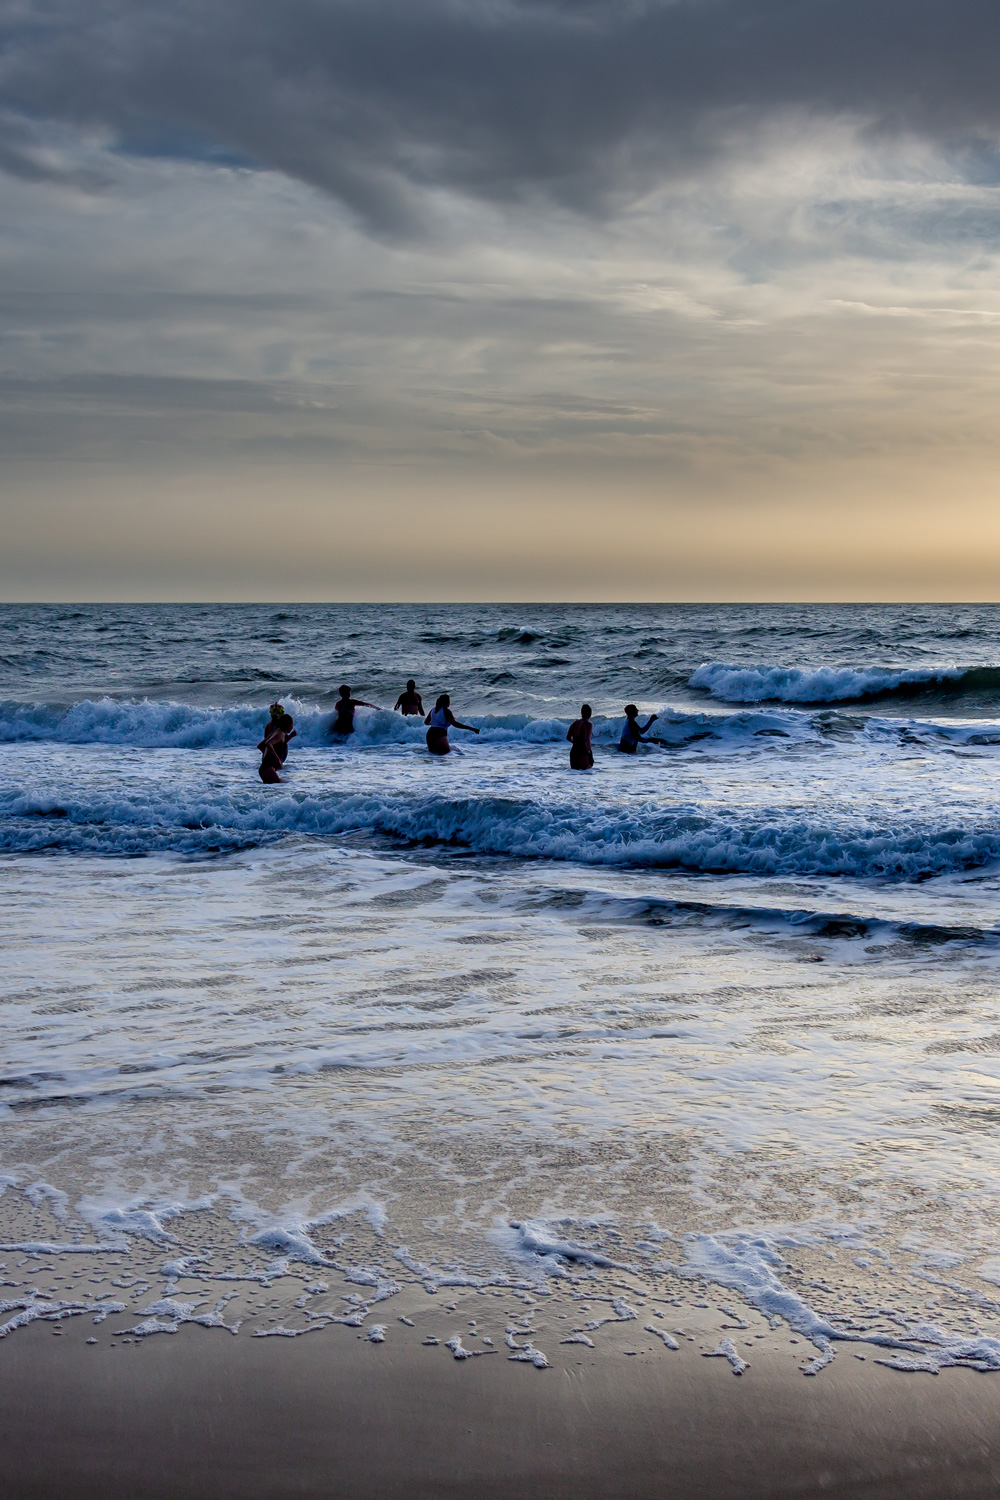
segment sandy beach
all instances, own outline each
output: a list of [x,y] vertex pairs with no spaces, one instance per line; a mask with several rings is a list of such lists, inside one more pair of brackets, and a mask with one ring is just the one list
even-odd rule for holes
[[517,1495],[525,1500],[686,1500],[807,1496],[877,1497],[881,1500],[995,1496],[1000,1479],[997,1389],[993,1379],[958,1370],[941,1379],[904,1374],[841,1357],[817,1379],[803,1379],[787,1350],[762,1350],[747,1375],[735,1379],[725,1361],[703,1359],[695,1349],[665,1356],[640,1339],[634,1358],[561,1349],[548,1370],[508,1363],[505,1353],[458,1362],[444,1349],[394,1337],[377,1346],[346,1329],[304,1341],[234,1339],[194,1328],[120,1347],[87,1346],[83,1327],[56,1336],[37,1324],[6,1343],[0,1401],[1,1494],[8,1500],[87,1500],[112,1494],[122,1500],[269,1500],[273,1497],[480,1497]]

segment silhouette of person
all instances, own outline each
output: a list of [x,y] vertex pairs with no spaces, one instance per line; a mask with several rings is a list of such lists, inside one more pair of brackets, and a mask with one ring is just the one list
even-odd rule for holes
[[[637,745],[645,739],[647,732],[658,716],[653,714],[644,726],[640,726],[638,720],[638,707],[634,704],[625,705],[626,723],[619,742],[618,748],[622,753],[637,754]],[[663,743],[655,739],[653,743]]]
[[354,719],[355,710],[359,707],[366,707],[377,708],[377,706],[362,700],[352,698],[350,686],[342,685],[339,690],[340,695],[335,705],[335,718],[330,731],[331,735],[346,737],[355,731]]
[[416,685],[414,679],[409,679],[404,690],[399,696],[394,706],[394,711],[399,711],[405,716],[424,716],[421,696],[416,690]]
[[593,728],[591,705],[584,703],[581,708],[581,716],[570,725],[566,738],[571,743],[570,758],[570,767],[577,770],[590,769],[595,764],[591,745]]

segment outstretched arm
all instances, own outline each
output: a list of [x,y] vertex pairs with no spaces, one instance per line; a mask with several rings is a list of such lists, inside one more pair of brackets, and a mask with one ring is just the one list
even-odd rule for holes
[[460,728],[479,735],[480,730],[473,726],[465,724],[457,720],[449,709],[448,711],[448,720],[450,725],[455,728]]

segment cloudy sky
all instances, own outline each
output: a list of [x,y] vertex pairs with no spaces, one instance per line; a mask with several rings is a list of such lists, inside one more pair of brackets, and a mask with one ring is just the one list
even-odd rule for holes
[[367,0],[0,0],[0,597],[12,598],[595,599],[1000,598],[1000,83],[1000,7],[990,0]]

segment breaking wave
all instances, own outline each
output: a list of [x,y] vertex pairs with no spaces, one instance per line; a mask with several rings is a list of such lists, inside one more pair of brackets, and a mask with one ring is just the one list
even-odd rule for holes
[[[255,744],[263,732],[267,717],[266,709],[244,705],[223,708],[194,706],[171,701],[104,698],[67,704],[0,701],[0,742],[129,745],[141,748],[202,749]],[[789,737],[804,730],[801,717],[774,713],[702,714],[663,711],[656,733],[676,745],[708,736],[742,741],[757,736]],[[474,715],[483,742],[537,744],[563,742],[570,721],[567,717],[534,718],[527,714]],[[383,711],[361,711],[355,716],[356,731],[350,747],[424,743],[425,731],[422,719]],[[294,717],[300,746],[329,746],[333,712],[287,697],[282,701]],[[595,740],[610,742],[618,739],[624,719],[595,717]]]
[[426,845],[453,846],[483,854],[614,866],[765,875],[836,875],[894,880],[916,880],[1000,863],[1000,819],[970,824],[914,820],[903,827],[834,815],[828,822],[759,807],[733,811],[652,804],[631,807],[597,800],[588,794],[579,801],[544,802],[529,796],[408,796],[390,791],[309,793],[283,787],[176,793],[122,789],[57,800],[11,789],[0,797],[0,849],[8,852],[63,851],[132,855],[170,851],[192,856],[230,852],[269,843],[289,835],[331,838],[359,832]]
[[932,697],[951,699],[967,696],[1000,702],[1000,667],[866,668],[846,667],[801,668],[707,663],[699,667],[688,680],[688,687],[708,692],[713,698],[732,703],[782,702],[807,705]]

